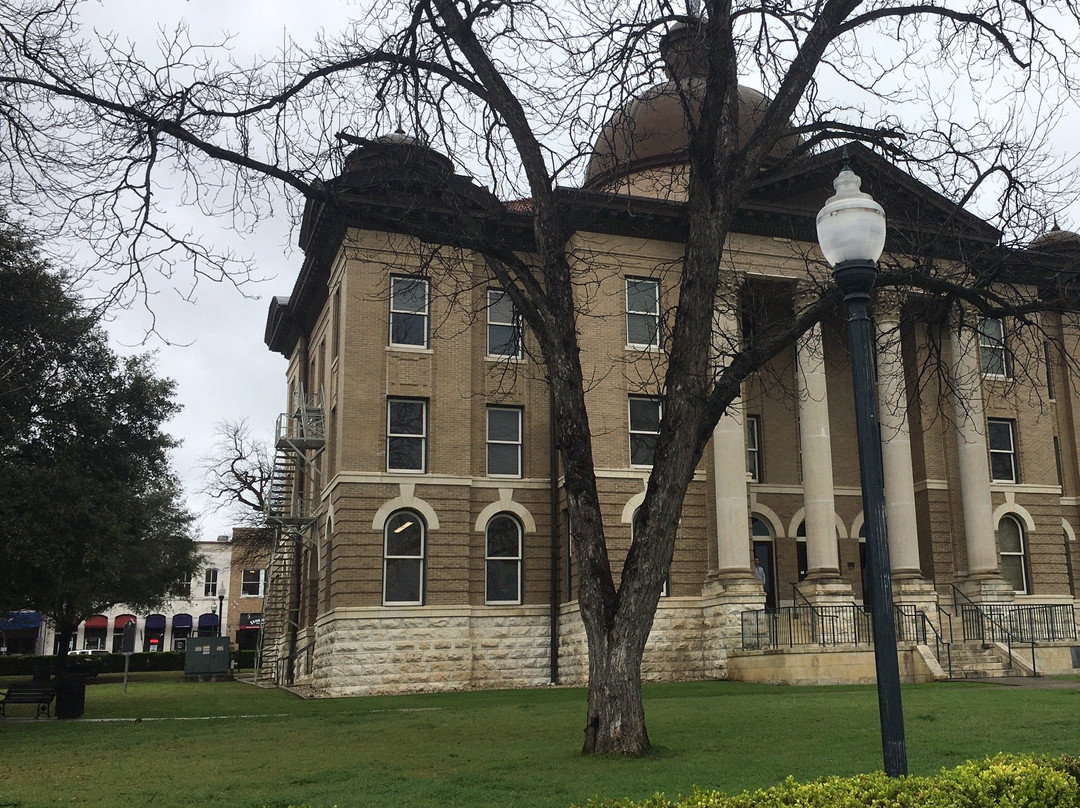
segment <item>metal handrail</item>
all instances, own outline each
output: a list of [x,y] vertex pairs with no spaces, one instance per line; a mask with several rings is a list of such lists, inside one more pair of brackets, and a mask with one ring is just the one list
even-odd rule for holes
[[[791,584],[793,595],[792,600],[793,608],[788,614],[789,618],[789,622],[797,617],[796,607],[797,599],[800,597],[805,604],[805,608],[809,608],[811,613],[811,642],[817,642],[817,628],[820,624],[823,630],[824,626],[820,613],[814,605],[799,589],[797,583],[793,582]],[[789,624],[789,637],[792,638],[792,645],[794,644],[793,639],[795,635],[794,627]],[[822,630],[821,644],[825,646],[825,638]]]
[[[992,614],[982,608],[956,586],[952,584],[954,607],[959,613],[961,606],[957,601],[958,596],[973,610],[980,616],[980,639],[985,645],[986,641],[985,623],[989,623],[998,629],[1006,640],[1010,669],[1015,669],[1015,665],[1012,648],[1013,644],[1013,636],[1011,631],[1000,622],[994,618]],[[1035,641],[1033,636],[1031,640],[1032,658],[1032,675],[1037,676],[1035,657]],[[967,634],[965,629],[965,640]]]
[[932,632],[935,640],[935,656],[940,662],[941,658],[941,648],[944,644],[947,653],[948,675],[949,679],[953,678],[953,674],[951,650],[951,643],[945,641],[925,611],[919,611],[916,616],[922,633],[922,644],[927,646],[927,627]]
[[282,666],[284,666],[285,671],[289,671],[289,664],[295,661],[296,658],[312,649],[316,645],[316,640],[313,640],[293,652],[293,653],[281,656],[276,659],[274,665],[275,674],[274,679],[276,685],[281,686],[281,674]]

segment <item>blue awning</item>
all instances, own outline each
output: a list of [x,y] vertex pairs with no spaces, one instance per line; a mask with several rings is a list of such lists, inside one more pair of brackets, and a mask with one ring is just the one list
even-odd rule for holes
[[174,629],[181,628],[191,628],[193,624],[193,620],[191,614],[181,613],[173,616],[172,623]]
[[201,614],[198,623],[199,628],[210,628],[218,626],[219,622],[217,614]]
[[166,627],[166,619],[164,615],[158,614],[152,614],[147,616],[145,624],[145,630],[150,631],[163,631]]
[[35,611],[17,611],[7,613],[0,617],[0,630],[5,631],[35,630],[40,627],[42,620],[42,613]]

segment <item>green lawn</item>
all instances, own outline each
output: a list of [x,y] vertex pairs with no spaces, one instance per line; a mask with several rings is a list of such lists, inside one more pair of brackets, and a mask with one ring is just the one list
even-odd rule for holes
[[[580,758],[585,693],[580,689],[553,689],[303,701],[288,694],[235,683],[186,684],[160,673],[155,679],[133,679],[125,696],[118,681],[88,686],[86,718],[143,718],[138,722],[0,721],[0,808],[72,805],[117,806],[283,806],[305,802],[319,808],[361,806],[392,808],[509,806],[565,808],[595,795],[645,797],[656,791],[687,793],[695,785],[732,792],[775,784],[791,773],[798,779],[870,771],[882,767],[874,687],[783,688],[716,681],[647,686],[646,709],[655,754],[644,760]],[[998,752],[1080,753],[1080,689],[1024,690],[1000,686],[953,684],[906,686],[903,693],[911,772],[925,773]],[[12,714],[32,715],[32,708],[11,708]]]

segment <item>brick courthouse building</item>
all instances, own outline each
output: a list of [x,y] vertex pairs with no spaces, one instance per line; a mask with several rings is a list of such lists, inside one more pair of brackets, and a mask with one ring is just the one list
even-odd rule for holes
[[[264,659],[278,658],[277,676],[332,694],[581,683],[587,675],[586,644],[576,601],[576,568],[551,441],[551,405],[542,362],[480,258],[458,248],[455,229],[501,205],[439,153],[404,135],[361,142],[334,181],[336,204],[309,203],[299,237],[306,256],[290,296],[271,302],[266,343],[288,359],[288,411],[281,417],[271,521],[280,527],[266,609]],[[912,679],[947,675],[941,642],[951,641],[959,661],[965,633],[996,648],[1037,639],[1039,669],[1071,669],[1080,503],[1077,427],[1080,410],[1069,361],[1077,358],[1078,317],[1046,316],[1041,323],[1046,342],[1014,335],[1010,322],[981,319],[938,328],[920,316],[918,296],[893,294],[875,301],[882,431],[894,591],[900,612],[902,669]],[[745,677],[770,681],[858,681],[873,673],[864,631],[862,514],[850,372],[843,318],[838,311],[751,379],[736,409],[720,419],[686,497],[666,589],[642,666],[647,679]],[[606,532],[615,568],[630,542],[662,410],[656,383],[665,314],[676,304],[687,140],[679,96],[669,81],[627,106],[600,133],[583,188],[560,192],[578,227],[567,239],[581,266],[579,333]],[[717,317],[721,338],[736,340],[758,320],[790,316],[816,276],[814,221],[841,163],[838,150],[785,162],[794,142],[785,142],[748,199],[727,242],[725,261],[740,291]],[[935,259],[946,264],[993,248],[1001,234],[863,147],[851,146],[852,166],[904,238],[945,227]],[[1035,285],[1056,277],[1080,258],[1080,239],[1057,230],[1008,260]],[[532,232],[527,201],[500,207],[500,237],[527,254]],[[748,88],[741,92],[741,126],[753,126],[764,99]],[[424,243],[414,236],[418,219],[447,230],[443,243]],[[693,89],[693,69],[675,55],[671,73]],[[1030,649],[1012,661],[1013,668],[1031,668]],[[760,558],[765,583],[751,570],[753,556]],[[960,630],[981,620],[983,636]]]

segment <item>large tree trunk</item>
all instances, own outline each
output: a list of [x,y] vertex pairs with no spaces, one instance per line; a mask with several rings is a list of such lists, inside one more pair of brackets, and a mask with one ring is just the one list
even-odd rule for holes
[[582,754],[606,754],[628,756],[642,756],[651,749],[646,727],[641,688],[641,664],[645,643],[656,607],[638,621],[615,620],[623,629],[589,631],[589,681],[587,721]]

